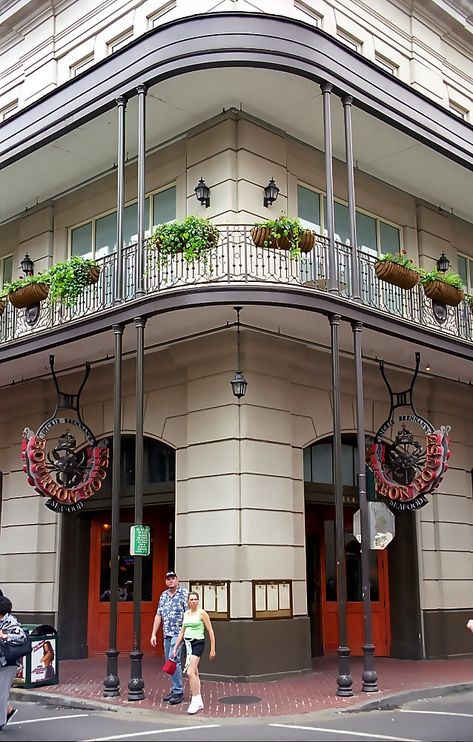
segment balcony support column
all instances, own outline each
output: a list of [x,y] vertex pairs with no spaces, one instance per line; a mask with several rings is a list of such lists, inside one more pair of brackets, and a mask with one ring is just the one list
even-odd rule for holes
[[344,112],[345,147],[347,176],[348,205],[351,252],[351,266],[352,296],[356,301],[360,301],[361,297],[360,290],[360,282],[357,239],[356,228],[355,184],[354,172],[352,121],[351,109],[354,98],[350,95],[343,95],[342,100]]
[[117,240],[116,251],[115,284],[114,288],[115,296],[115,303],[119,303],[123,301],[123,227],[125,195],[125,179],[124,175],[125,163],[125,130],[126,108],[126,100],[124,96],[120,96],[116,101],[117,105],[117,137],[118,141],[117,154]]
[[334,202],[333,169],[331,110],[331,97],[332,87],[331,83],[323,82],[321,88],[323,99],[324,144],[325,160],[326,190],[327,212],[328,254],[328,270],[327,283],[328,291],[332,293],[338,293],[339,288],[338,283],[338,273],[335,246]]
[[337,592],[338,612],[338,637],[339,645],[337,649],[338,659],[337,696],[348,697],[353,695],[353,682],[350,673],[350,650],[347,646],[347,622],[346,615],[347,605],[345,559],[344,520],[342,478],[342,457],[340,405],[340,368],[339,335],[340,315],[334,314],[329,317],[331,332],[332,388],[333,402],[332,406],[333,416],[333,451],[332,466],[335,500],[336,559]]
[[377,679],[377,674],[374,667],[374,654],[375,648],[372,642],[372,623],[369,572],[369,554],[370,550],[369,537],[369,517],[366,484],[365,437],[362,350],[361,334],[363,327],[362,322],[353,322],[352,326],[354,349],[356,388],[357,451],[358,455],[358,483],[361,529],[361,559],[363,614],[363,657],[362,690],[366,692],[378,692]]
[[109,648],[106,653],[107,659],[107,676],[103,682],[103,697],[115,697],[120,695],[120,683],[118,675],[117,620],[118,577],[120,492],[121,486],[120,476],[121,468],[121,417],[122,395],[122,343],[124,328],[124,324],[115,324],[113,328],[115,341],[114,376],[114,418],[113,441],[112,478],[111,531],[110,584]]
[[[134,525],[143,525],[143,468],[144,378],[144,333],[146,322],[146,318],[138,316],[135,320],[136,334],[136,429],[135,452],[135,496]],[[128,701],[138,701],[144,699],[144,683],[142,674],[141,625],[142,573],[142,557],[135,554],[134,559],[133,594],[134,606],[134,626],[133,649],[130,653],[131,665],[131,676],[128,686]]]
[[144,261],[145,243],[144,234],[145,228],[144,224],[145,206],[145,151],[146,129],[146,85],[143,84],[137,87],[138,95],[138,202],[138,241],[136,259],[136,273],[135,277],[136,285],[136,295],[141,297],[144,293]]

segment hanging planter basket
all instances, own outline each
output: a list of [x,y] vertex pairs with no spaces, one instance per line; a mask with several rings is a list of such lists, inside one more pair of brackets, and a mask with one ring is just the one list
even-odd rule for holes
[[[258,247],[269,247],[273,249],[277,249],[289,251],[291,250],[291,242],[289,238],[284,236],[276,240],[270,238],[270,229],[263,226],[252,227],[251,234],[254,244]],[[313,248],[315,241],[315,233],[310,230],[304,230],[301,234],[298,247],[303,253],[309,253]]]
[[411,289],[419,282],[419,274],[415,271],[397,263],[385,260],[386,261],[377,261],[375,264],[375,271],[378,279],[399,287],[406,290]]
[[100,274],[100,270],[101,270],[99,266],[94,266],[89,269],[88,278],[88,282],[90,285],[95,284],[98,282]]
[[12,305],[17,309],[28,308],[37,304],[47,298],[49,291],[49,285],[42,283],[34,283],[21,287],[8,294],[8,298]]
[[433,301],[441,302],[441,303],[452,306],[457,306],[464,298],[464,293],[462,290],[455,287],[442,281],[432,281],[427,283],[423,284],[425,295]]

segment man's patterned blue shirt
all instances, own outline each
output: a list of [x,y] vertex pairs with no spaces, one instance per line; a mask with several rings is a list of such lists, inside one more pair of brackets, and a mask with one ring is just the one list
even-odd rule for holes
[[182,626],[184,613],[188,607],[188,590],[179,586],[173,596],[167,589],[161,594],[158,605],[157,612],[162,618],[163,626],[163,633],[164,637],[173,637],[178,635]]

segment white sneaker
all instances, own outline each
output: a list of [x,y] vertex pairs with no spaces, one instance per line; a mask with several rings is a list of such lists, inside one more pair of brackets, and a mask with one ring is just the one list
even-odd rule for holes
[[189,705],[187,712],[189,714],[194,714],[198,712],[200,710],[204,708],[204,707],[201,696],[199,695],[200,696],[192,697],[191,703]]

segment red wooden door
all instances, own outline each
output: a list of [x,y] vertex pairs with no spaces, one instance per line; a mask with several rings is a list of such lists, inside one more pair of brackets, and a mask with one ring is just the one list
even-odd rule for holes
[[[89,655],[103,653],[109,648],[110,592],[110,512],[94,515],[91,524],[88,616],[88,641]],[[142,651],[156,653],[149,643],[154,617],[159,596],[165,585],[164,576],[168,568],[169,525],[173,517],[173,510],[165,507],[144,509],[143,523],[151,528],[151,547],[150,556],[142,558],[142,584],[141,623]],[[122,652],[129,652],[133,647],[133,587],[134,557],[129,554],[129,530],[133,522],[133,510],[122,511],[120,518],[119,541],[119,590],[117,630],[117,648]],[[159,637],[157,645],[158,653],[162,655],[162,642]]]
[[[307,530],[318,535],[320,546],[321,595],[320,606],[322,617],[322,637],[324,654],[335,652],[338,646],[338,613],[336,571],[335,511],[333,507],[323,506],[316,506],[308,511]],[[363,613],[361,571],[361,549],[352,532],[352,522],[355,509],[345,508],[345,563],[347,586],[347,643],[353,656],[363,655]],[[390,646],[389,587],[387,551],[370,550],[370,574],[372,635],[376,656],[390,656]]]

